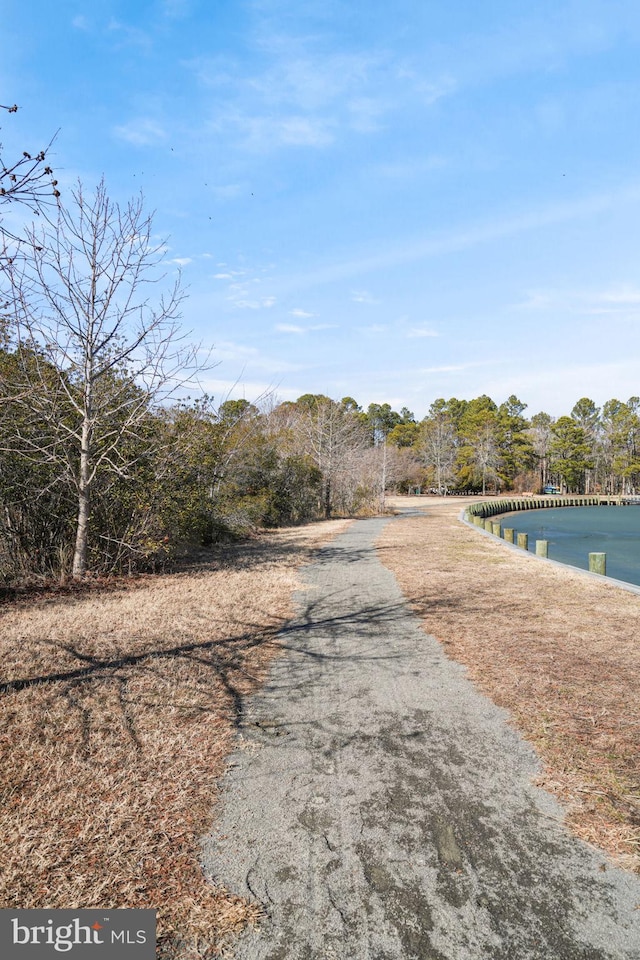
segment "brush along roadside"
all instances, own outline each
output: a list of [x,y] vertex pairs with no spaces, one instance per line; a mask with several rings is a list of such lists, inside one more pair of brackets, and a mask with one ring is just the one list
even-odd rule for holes
[[604,849],[621,865],[640,872],[640,596],[558,566],[540,562],[477,533],[459,521],[460,510],[472,500],[452,499],[397,498],[391,505],[425,508],[427,513],[407,517],[386,526],[378,543],[382,562],[393,571],[416,612],[421,616],[425,631],[443,643],[448,654],[466,666],[472,679],[494,702],[510,711],[513,723],[536,748],[546,771],[537,782],[559,797],[567,809],[566,823],[579,837]]
[[219,955],[228,936],[256,918],[256,908],[205,881],[200,865],[200,837],[208,830],[218,782],[242,715],[244,697],[255,689],[276,649],[275,635],[291,613],[291,596],[299,584],[296,570],[311,559],[314,549],[331,540],[349,521],[332,521],[278,532],[212,553],[212,560],[189,572],[148,578],[133,588],[69,598],[5,604],[0,615],[0,683],[2,870],[0,876],[0,906],[17,908],[142,907],[158,908],[159,956],[187,958]]

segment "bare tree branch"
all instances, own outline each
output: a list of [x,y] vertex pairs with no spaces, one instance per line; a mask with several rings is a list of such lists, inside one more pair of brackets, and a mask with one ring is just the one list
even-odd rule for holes
[[[58,182],[48,160],[57,133],[49,142],[45,148],[34,153],[23,151],[20,156],[8,160],[4,158],[0,143],[0,208],[10,205],[25,206],[32,215],[39,216],[46,207],[57,203],[60,197]],[[0,263],[5,259],[10,259],[16,255],[24,237],[19,233],[8,229],[0,217]],[[11,106],[0,105],[0,109],[12,114],[18,112],[18,105]]]

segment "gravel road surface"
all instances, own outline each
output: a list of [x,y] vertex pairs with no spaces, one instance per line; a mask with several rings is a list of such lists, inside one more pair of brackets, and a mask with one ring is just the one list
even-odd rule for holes
[[565,832],[560,806],[530,781],[539,769],[534,753],[507,724],[507,715],[474,689],[461,666],[447,659],[438,643],[424,633],[391,574],[379,561],[374,544],[385,523],[400,519],[356,521],[303,570],[306,588],[297,595],[298,617],[280,637],[285,652],[273,662],[268,683],[247,703],[236,752],[224,783],[219,816],[202,852],[206,873],[217,882],[263,906],[265,916],[258,929],[244,933],[235,946],[237,960],[548,960],[640,960],[640,878],[609,866],[602,855]]

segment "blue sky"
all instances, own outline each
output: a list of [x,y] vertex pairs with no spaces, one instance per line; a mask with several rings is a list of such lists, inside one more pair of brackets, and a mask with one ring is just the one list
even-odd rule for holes
[[420,418],[437,397],[490,395],[499,403],[515,392],[533,412],[567,413],[579,397],[626,399],[640,393],[640,10],[637,0],[539,0],[534,4],[503,0],[242,0],[58,0],[4,0],[0,55],[1,103],[19,103],[20,112],[1,119],[4,150],[37,150],[59,129],[52,158],[64,191],[78,177],[90,187],[104,174],[111,197],[123,202],[142,189],[159,237],[168,236],[169,270],[180,268],[189,291],[183,325],[212,347],[217,364],[206,384],[218,401],[230,395],[253,399],[270,388],[281,400],[312,392],[408,407]]

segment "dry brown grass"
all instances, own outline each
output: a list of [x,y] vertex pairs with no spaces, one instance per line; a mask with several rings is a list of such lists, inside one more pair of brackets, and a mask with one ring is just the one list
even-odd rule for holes
[[413,503],[429,509],[425,516],[407,518],[387,526],[379,543],[382,560],[395,574],[428,631],[444,644],[448,654],[466,665],[474,682],[497,703],[511,712],[514,723],[537,750],[545,765],[545,774],[539,781],[566,805],[568,824],[578,836],[603,848],[622,865],[640,871],[640,726],[639,693],[640,596],[511,550],[457,521],[466,500],[414,499]]
[[256,918],[254,907],[205,881],[199,862],[200,838],[209,828],[218,784],[247,695],[255,689],[277,647],[273,638],[288,616],[298,567],[309,560],[314,548],[334,537],[346,524],[342,520],[277,532],[252,543],[225,549],[197,569],[121,585],[119,589],[62,599],[46,596],[3,606],[0,612],[0,702],[2,863],[0,907],[156,907],[161,956],[186,958],[219,955],[229,934]]

